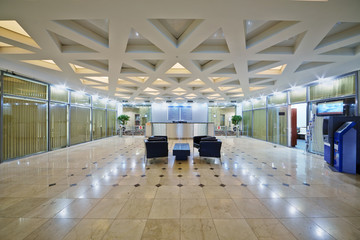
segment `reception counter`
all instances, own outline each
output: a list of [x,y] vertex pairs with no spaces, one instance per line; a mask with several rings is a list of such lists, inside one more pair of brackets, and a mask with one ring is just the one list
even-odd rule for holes
[[214,136],[214,123],[208,123],[204,122],[200,123],[195,122],[183,123],[158,122],[148,122],[146,125],[146,137],[155,135],[166,136],[170,139],[191,139],[195,136],[206,135],[210,136]]

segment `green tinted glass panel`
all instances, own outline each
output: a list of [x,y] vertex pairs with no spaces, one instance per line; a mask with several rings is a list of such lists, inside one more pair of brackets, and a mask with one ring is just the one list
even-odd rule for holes
[[112,111],[108,110],[107,113],[107,136],[111,136],[116,135],[116,111]]
[[263,109],[259,110],[254,110],[253,113],[253,137],[258,139],[265,140],[266,140],[266,109]]
[[268,118],[267,122],[268,124],[267,128],[268,134],[268,141],[278,144],[285,145],[287,145],[287,111],[286,107],[277,107],[275,108],[268,108]]
[[306,88],[304,87],[302,88],[301,88],[290,91],[290,103],[293,104],[293,103],[306,102]]
[[72,106],[71,108],[70,129],[71,130],[70,137],[71,145],[72,145],[88,141],[90,141],[90,108],[84,108]]
[[93,98],[93,107],[100,108],[106,108],[106,106],[107,100],[97,98]]
[[40,101],[32,101],[21,99],[10,98],[4,97],[3,110],[3,159],[9,159],[23,156],[35,153],[42,152],[47,150],[47,103]]
[[352,75],[346,76],[335,80],[317,84],[318,85],[310,86],[310,100],[317,100],[330,98],[344,96],[351,95],[355,94],[355,76],[354,74]]
[[77,104],[81,105],[90,106],[90,96],[88,95],[76,92],[71,92],[71,103],[73,104]]
[[247,101],[243,102],[243,111],[252,110],[252,103],[250,101]]
[[68,146],[67,145],[67,104],[62,104],[52,103],[50,106],[50,122],[49,126],[50,130],[50,143],[51,149],[56,149],[64,147]]
[[274,95],[268,97],[268,105],[283,105],[287,104],[287,93],[285,92],[286,93],[281,93]]
[[265,97],[263,98],[255,99],[253,102],[253,107],[254,109],[261,108],[265,108],[266,106],[266,99]]
[[68,103],[68,90],[56,87],[57,86],[51,86],[50,89],[50,100],[52,101],[56,101],[61,102]]
[[4,83],[4,94],[8,94],[20,96],[27,97],[42,99],[47,99],[47,85],[34,82],[20,78],[10,75],[5,74],[3,77]]
[[93,133],[93,139],[98,139],[102,138],[106,136],[106,114],[105,109],[93,109],[93,121],[92,119],[93,125],[93,129],[92,127]]
[[246,111],[244,112],[243,113],[243,117],[242,124],[243,122],[242,134],[246,136],[252,137],[252,111]]

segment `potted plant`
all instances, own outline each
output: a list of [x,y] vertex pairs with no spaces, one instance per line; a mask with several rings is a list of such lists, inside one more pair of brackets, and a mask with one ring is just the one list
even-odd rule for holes
[[120,130],[121,128],[120,134],[125,131],[125,125],[126,125],[130,118],[131,117],[125,114],[123,114],[119,116],[118,117],[117,119],[120,125]]
[[238,115],[233,115],[231,119],[232,123],[233,124],[235,125],[234,129],[236,130],[236,134],[238,137],[239,133],[239,125],[242,120],[242,116]]

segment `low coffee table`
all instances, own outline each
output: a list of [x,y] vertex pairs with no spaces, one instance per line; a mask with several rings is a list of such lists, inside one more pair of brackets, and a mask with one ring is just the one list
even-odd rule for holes
[[176,143],[173,149],[173,155],[175,156],[175,160],[187,160],[187,156],[190,156],[190,147],[188,143]]

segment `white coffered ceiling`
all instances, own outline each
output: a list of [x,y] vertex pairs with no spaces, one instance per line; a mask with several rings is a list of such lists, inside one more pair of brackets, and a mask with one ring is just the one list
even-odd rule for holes
[[289,0],[186,0],[179,1],[167,0],[106,0],[102,1],[84,0],[0,0],[0,68],[11,71],[54,84],[65,84],[70,88],[121,100],[135,101],[160,100],[239,101],[243,99],[286,89],[294,85],[300,85],[324,77],[338,75],[360,69],[360,0],[303,1]]

